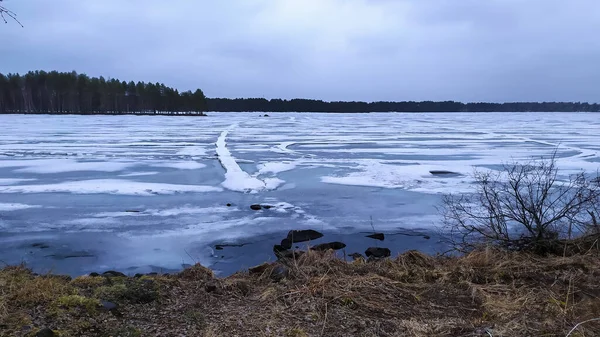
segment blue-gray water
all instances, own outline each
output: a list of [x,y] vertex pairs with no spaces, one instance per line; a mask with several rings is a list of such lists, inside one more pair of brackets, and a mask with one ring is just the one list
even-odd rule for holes
[[[551,154],[557,148],[562,173],[599,170],[600,127],[597,114],[570,113],[396,114],[275,114],[261,118],[259,113],[214,113],[206,117],[107,116],[0,116],[3,131],[0,137],[0,260],[7,264],[26,263],[34,269],[75,275],[111,269],[132,273],[156,270],[171,271],[199,261],[224,275],[274,258],[272,248],[292,229],[314,229],[326,233],[318,242],[341,241],[347,243],[346,253],[362,252],[372,244],[391,248],[394,254],[413,248],[432,253],[444,249],[437,236],[440,220],[436,209],[443,193],[469,192],[473,168],[496,169],[504,162]],[[383,243],[364,238],[365,232],[372,232],[371,217],[375,230],[390,234]],[[462,175],[442,177],[430,175],[429,170],[451,170]],[[249,206],[255,203],[275,205],[271,210],[252,211]],[[215,250],[215,244],[236,243],[248,245]]]

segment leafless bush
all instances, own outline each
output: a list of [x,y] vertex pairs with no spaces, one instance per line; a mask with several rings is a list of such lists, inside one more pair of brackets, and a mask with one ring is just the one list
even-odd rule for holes
[[524,164],[520,163],[505,164],[499,172],[475,171],[474,176],[475,180],[473,193],[458,195],[446,195],[443,200],[442,214],[452,247],[460,252],[468,252],[482,245],[490,244],[511,250],[530,250],[539,253],[547,253],[559,249],[559,239],[569,239],[581,234],[598,231],[598,204],[600,200],[600,183],[597,178],[591,180],[583,171],[560,180],[555,155],[548,159],[533,160]]

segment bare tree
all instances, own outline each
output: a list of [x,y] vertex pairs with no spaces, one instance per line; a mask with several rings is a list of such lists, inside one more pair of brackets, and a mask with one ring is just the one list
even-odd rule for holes
[[585,172],[576,173],[563,180],[559,179],[555,156],[549,159],[533,160],[525,164],[513,163],[504,165],[502,171],[496,172],[475,171],[474,193],[458,195],[446,195],[443,200],[442,213],[445,227],[449,232],[450,241],[454,249],[463,252],[470,251],[481,245],[490,244],[513,250],[531,250],[541,253],[549,252],[561,238],[571,238],[575,235],[586,233],[593,226],[597,228],[597,206],[600,199],[600,182],[596,179],[589,180]]
[[[1,5],[0,6],[0,18],[5,22],[3,23],[8,23],[8,20],[6,19],[11,19],[13,20],[23,27],[23,26],[20,21],[16,18],[16,13],[13,12],[9,10],[5,7]],[[4,0],[0,0],[0,4],[2,1]]]

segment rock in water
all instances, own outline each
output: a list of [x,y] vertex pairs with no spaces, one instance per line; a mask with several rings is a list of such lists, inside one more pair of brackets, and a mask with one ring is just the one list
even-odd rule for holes
[[126,277],[128,276],[120,272],[114,271],[107,271],[103,273],[102,276],[109,277]]
[[390,249],[386,248],[374,247],[369,247],[365,252],[366,257],[383,258],[391,256],[391,252]]
[[55,337],[56,335],[53,330],[52,330],[48,328],[44,328],[44,329],[38,331],[35,336],[38,337]]
[[345,248],[346,246],[344,243],[340,242],[333,242],[329,243],[325,243],[314,246],[312,249],[318,251],[337,250]]
[[433,170],[428,172],[433,175],[460,175],[460,173],[450,171],[442,170]]
[[323,237],[323,234],[314,230],[293,230],[288,233],[287,238],[290,242],[295,243],[315,240],[320,238]]
[[255,205],[251,205],[250,208],[253,210],[261,210],[262,208],[262,206],[258,204],[253,204]]
[[273,250],[274,254],[278,256],[283,252],[287,251],[287,248],[286,248],[281,245],[274,245]]
[[282,240],[280,246],[287,250],[292,248],[292,242],[288,239],[286,238]]
[[288,259],[293,260],[298,259],[306,253],[303,251],[295,250],[293,251],[287,250],[280,253],[279,252],[278,258],[281,259]]
[[267,263],[263,263],[263,264],[253,267],[249,268],[248,270],[250,274],[261,274],[271,265]]
[[384,241],[385,237],[386,236],[382,233],[373,233],[375,234],[367,235],[366,237],[382,241]]

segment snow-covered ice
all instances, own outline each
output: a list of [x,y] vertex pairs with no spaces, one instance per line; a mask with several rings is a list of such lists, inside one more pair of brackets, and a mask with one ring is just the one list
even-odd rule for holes
[[0,193],[63,193],[86,194],[104,194],[127,195],[150,196],[154,195],[196,192],[218,192],[223,190],[219,187],[195,185],[185,185],[158,183],[150,183],[113,179],[98,179],[94,180],[71,181],[52,184],[21,185],[0,187]]
[[[0,115],[4,130],[0,136],[0,260],[45,265],[44,257],[51,253],[34,251],[24,242],[57,241],[53,246],[79,250],[94,249],[97,259],[78,262],[77,258],[64,263],[78,270],[153,265],[176,268],[191,255],[204,263],[224,266],[236,263],[217,259],[228,252],[214,253],[214,242],[263,242],[267,252],[290,229],[314,229],[327,232],[326,236],[372,231],[370,217],[376,229],[388,233],[400,232],[405,229],[435,231],[440,218],[436,210],[442,193],[468,192],[472,185],[471,173],[475,170],[498,170],[503,163],[550,156],[555,151],[562,177],[583,169],[593,174],[600,169],[600,121],[594,113],[420,113],[332,114],[274,113],[267,119],[257,117],[260,113],[210,113],[208,117],[126,116],[34,116]],[[249,209],[251,204],[268,204],[276,207],[257,211]],[[459,174],[444,176],[431,175],[432,170],[452,171]],[[424,248],[435,246],[433,241],[416,243]],[[259,260],[247,260],[260,263],[272,256],[258,256]]]

